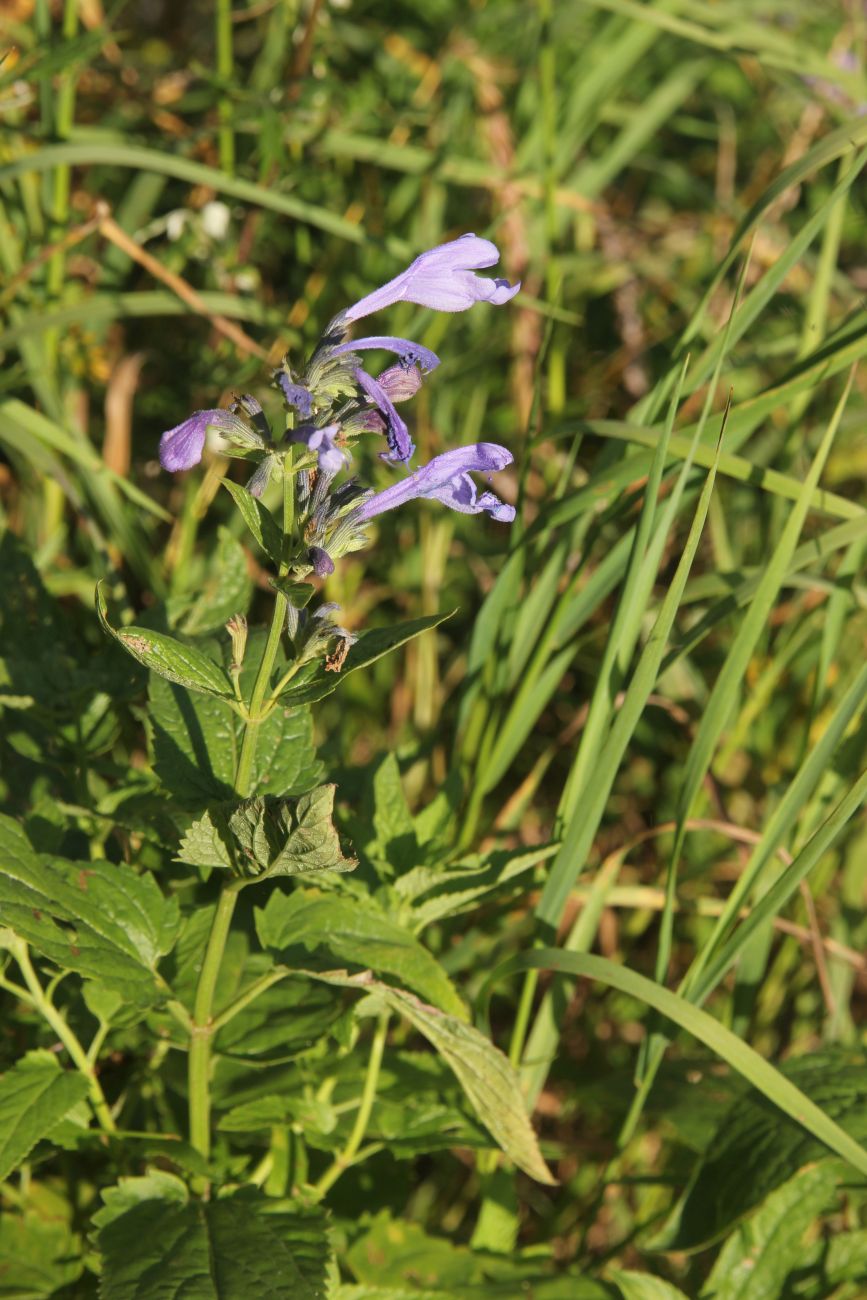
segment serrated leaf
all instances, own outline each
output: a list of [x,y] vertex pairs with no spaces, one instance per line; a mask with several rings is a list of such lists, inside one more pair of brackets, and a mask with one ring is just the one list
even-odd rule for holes
[[225,1199],[183,1202],[174,1195],[145,1196],[106,1218],[103,1210],[95,1216],[103,1262],[100,1290],[101,1300],[164,1300],[168,1296],[183,1296],[185,1300],[237,1300],[247,1296],[262,1300],[323,1300],[329,1250],[322,1211],[305,1210],[243,1191]]
[[556,1182],[545,1165],[526,1108],[517,1072],[504,1054],[475,1028],[420,1002],[410,995],[390,988],[386,994],[388,1001],[418,1029],[444,1058],[456,1075],[473,1109],[501,1148],[517,1166],[539,1182],[550,1185]]
[[190,825],[181,840],[176,857],[180,861],[198,867],[216,869],[232,869],[234,864],[228,840],[228,829],[226,816],[218,809],[213,812],[207,810]]
[[423,633],[438,626],[454,615],[454,611],[412,620],[387,628],[370,630],[361,634],[356,643],[352,646],[340,671],[329,671],[321,662],[307,681],[300,685],[289,685],[280,698],[286,704],[310,704],[318,701],[333,693],[347,676],[365,667]]
[[0,814],[0,922],[60,967],[110,985],[127,1001],[139,1006],[159,1002],[163,992],[155,977],[158,960],[170,951],[181,927],[177,901],[165,898],[151,875],[137,875],[131,867],[102,862],[77,863],[37,854],[15,820]]
[[282,828],[287,837],[268,867],[267,875],[294,875],[323,870],[344,872],[354,869],[356,862],[343,856],[338,835],[333,823],[333,806],[336,787],[329,783],[299,798],[293,810],[283,801],[280,810]]
[[[667,1250],[697,1249],[719,1238],[739,1219],[762,1202],[766,1196],[806,1165],[826,1155],[828,1149],[804,1128],[767,1103],[762,1095],[751,1091],[740,1097],[725,1113],[686,1190],[660,1234],[648,1244],[650,1249]],[[857,1142],[867,1141],[867,1060],[839,1050],[824,1050],[783,1063],[778,1069]]]
[[180,860],[199,866],[234,869],[238,874],[260,879],[324,871],[353,871],[356,861],[343,856],[338,835],[332,820],[335,787],[327,784],[296,800],[282,800],[267,796],[248,799],[233,807],[227,805],[207,811],[189,829],[182,840],[178,856]]
[[0,1078],[0,1180],[5,1180],[23,1161],[38,1141],[47,1136],[88,1093],[87,1080],[78,1072],[62,1070],[56,1056],[46,1050],[30,1051]]
[[[149,726],[151,731],[154,767],[160,779],[182,805],[201,813],[202,804],[234,799],[233,785],[244,722],[224,701],[203,694],[190,695],[154,675],[149,684]],[[278,705],[259,727],[250,784],[261,793],[285,796],[304,794],[321,779],[322,765],[316,758],[310,710]],[[251,665],[257,661],[259,635],[250,635],[242,685],[249,692]]]
[[846,1177],[845,1167],[838,1162],[826,1160],[801,1171],[769,1196],[761,1206],[746,1222],[739,1224],[727,1239],[701,1294],[712,1300],[761,1300],[790,1293],[786,1281],[790,1274],[797,1275],[804,1262],[804,1236],[818,1216],[830,1208],[837,1198],[839,1185]]
[[249,530],[257,542],[275,565],[280,565],[282,548],[282,531],[271,513],[258,498],[254,497],[245,489],[229,479],[223,478],[222,483],[232,497]]
[[311,952],[323,949],[331,962],[346,962],[392,975],[440,1007],[463,1020],[467,1018],[466,1008],[442,967],[411,933],[364,898],[348,899],[297,888],[291,895],[275,890],[264,909],[256,909],[256,929],[263,946],[285,957],[289,966],[295,966],[299,948]]
[[358,845],[366,857],[372,860],[380,876],[402,876],[419,863],[421,857],[412,816],[402,784],[399,766],[395,755],[391,751],[376,763],[372,773],[368,804],[357,824],[370,828],[365,843]]
[[234,699],[233,687],[228,675],[200,650],[166,635],[142,627],[132,626],[114,629],[108,621],[106,601],[102,589],[103,583],[96,583],[96,609],[102,628],[134,658],[162,678],[197,692],[225,699]]

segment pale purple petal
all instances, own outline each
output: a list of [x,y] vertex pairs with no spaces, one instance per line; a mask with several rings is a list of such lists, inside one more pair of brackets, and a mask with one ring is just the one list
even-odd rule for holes
[[309,451],[317,453],[318,467],[321,472],[333,476],[340,472],[350,460],[346,450],[336,445],[335,438],[340,431],[341,426],[336,423],[321,428],[311,425],[301,425],[287,435],[289,441],[305,444]]
[[511,285],[504,279],[488,279],[475,275],[476,270],[495,265],[499,259],[499,252],[494,244],[473,234],[465,234],[459,238],[424,252],[403,272],[341,313],[341,320],[347,322],[358,320],[402,300],[441,311],[454,312],[466,310],[479,301],[487,301],[495,305],[502,305],[518,292],[521,284]]
[[293,383],[285,372],[278,372],[276,378],[287,404],[296,409],[303,418],[309,417],[312,410],[312,396],[308,389],[301,385]]
[[376,336],[346,342],[338,345],[331,350],[331,355],[337,355],[359,351],[376,349],[390,351],[398,355],[407,366],[419,366],[425,372],[433,371],[440,363],[440,359],[433,351],[414,342],[393,336]]
[[400,482],[367,499],[359,508],[359,519],[367,520],[416,498],[436,499],[446,506],[464,513],[488,512],[497,521],[510,522],[515,516],[514,507],[502,502],[490,491],[477,494],[476,485],[469,476],[469,471],[490,473],[503,469],[514,460],[507,448],[495,444],[479,443],[445,452]]
[[405,423],[398,413],[387,393],[378,381],[359,368],[355,372],[355,376],[360,386],[368,397],[375,403],[386,419],[386,436],[389,447],[388,460],[407,462],[412,458],[415,448]]
[[416,394],[422,383],[421,371],[415,366],[408,367],[400,363],[388,368],[379,375],[377,381],[393,403],[409,400]]
[[226,432],[232,432],[240,423],[239,418],[228,411],[220,409],[197,411],[183,422],[162,434],[159,449],[159,458],[163,468],[171,472],[186,470],[199,463],[203,452],[207,428],[214,427]]

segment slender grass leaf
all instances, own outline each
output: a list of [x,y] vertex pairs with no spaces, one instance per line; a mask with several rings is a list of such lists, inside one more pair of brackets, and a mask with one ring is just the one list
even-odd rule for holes
[[[734,1069],[797,1126],[801,1138],[813,1139],[844,1159],[861,1174],[867,1177],[867,1150],[802,1090],[752,1048],[708,1014],[681,997],[642,975],[607,959],[591,955],[566,952],[550,947],[520,954],[498,966],[485,983],[479,1003],[484,1007],[494,985],[514,973],[529,970],[548,970],[598,981],[639,1000],[692,1035]],[[773,1113],[761,1104],[762,1114]]]

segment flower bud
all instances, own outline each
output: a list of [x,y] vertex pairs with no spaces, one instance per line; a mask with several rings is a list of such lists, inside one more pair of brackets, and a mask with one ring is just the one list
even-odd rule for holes
[[246,618],[241,614],[236,614],[229,619],[225,626],[230,636],[232,648],[232,668],[239,670],[243,663],[247,643],[248,627]]

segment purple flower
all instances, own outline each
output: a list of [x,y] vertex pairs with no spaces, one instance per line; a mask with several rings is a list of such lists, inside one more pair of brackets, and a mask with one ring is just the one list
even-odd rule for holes
[[469,475],[470,471],[489,473],[501,470],[513,461],[512,454],[502,446],[490,443],[478,443],[441,454],[400,482],[368,498],[359,508],[359,519],[365,521],[416,498],[435,499],[452,509],[469,514],[486,512],[499,522],[511,522],[515,516],[515,508],[500,501],[493,492],[486,491],[477,496],[476,486]]
[[492,242],[468,233],[459,238],[424,252],[403,272],[344,311],[338,319],[342,322],[355,321],[400,301],[409,302],[441,311],[456,312],[469,309],[475,302],[486,301],[496,305],[504,304],[518,292],[521,283],[511,286],[507,280],[482,278],[475,274],[476,270],[496,265],[500,254]]
[[421,371],[415,366],[408,367],[399,363],[388,368],[379,375],[377,381],[393,403],[409,400],[416,394],[422,383]]
[[398,413],[388,394],[378,381],[359,368],[355,372],[355,376],[360,386],[365,393],[378,408],[385,418],[386,424],[386,436],[390,450],[387,458],[393,461],[407,462],[412,458],[415,449],[406,425]]
[[159,459],[164,469],[174,473],[189,469],[201,461],[208,427],[214,427],[226,433],[243,431],[249,441],[250,435],[240,419],[230,411],[219,409],[197,411],[183,422],[162,434],[159,449]]
[[319,428],[309,424],[300,426],[287,435],[289,441],[305,444],[310,451],[317,453],[319,470],[330,476],[336,475],[349,461],[348,452],[336,445],[335,437],[340,431],[340,425],[335,423]]
[[374,336],[341,343],[331,349],[331,355],[339,355],[356,351],[376,349],[390,351],[398,355],[407,367],[418,366],[425,372],[433,371],[440,363],[440,359],[433,351],[411,341],[392,336]]
[[327,577],[334,572],[335,565],[333,560],[326,550],[318,546],[314,545],[309,548],[308,557],[314,571],[317,576],[323,578]]
[[293,383],[285,371],[279,371],[276,376],[277,382],[288,405],[296,409],[303,418],[310,417],[312,409],[312,396],[308,389],[301,385]]

